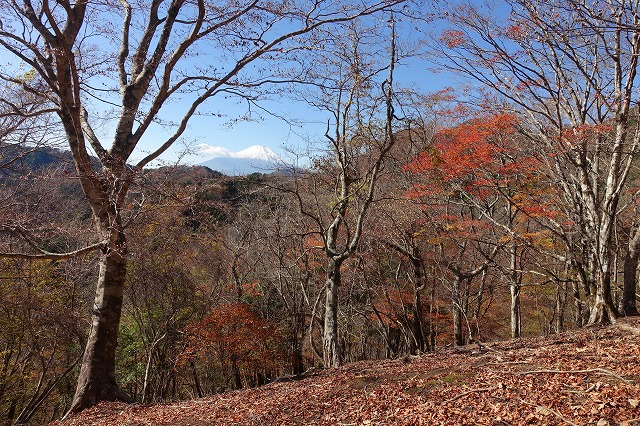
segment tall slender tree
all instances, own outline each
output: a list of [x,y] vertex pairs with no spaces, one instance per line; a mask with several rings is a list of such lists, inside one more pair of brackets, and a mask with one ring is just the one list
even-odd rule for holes
[[[307,173],[306,177],[315,182],[304,184],[312,186],[311,194],[303,194],[298,185],[289,190],[296,198],[301,212],[314,223],[315,231],[320,237],[327,262],[325,286],[325,305],[323,331],[323,363],[325,367],[339,366],[342,362],[338,334],[339,289],[341,285],[343,265],[358,249],[364,231],[366,218],[377,197],[377,182],[384,167],[384,162],[395,142],[394,87],[394,71],[396,64],[395,24],[392,16],[390,23],[388,62],[380,63],[380,46],[374,43],[373,51],[368,39],[373,33],[351,25],[348,33],[350,37],[333,44],[334,50],[329,52],[328,71],[324,77],[319,77],[320,95],[310,102],[329,113],[330,117],[325,135],[328,142],[327,156],[316,161],[317,173]],[[322,208],[326,203],[325,196],[329,196],[329,212]],[[380,77],[386,70],[388,77],[381,81]]]

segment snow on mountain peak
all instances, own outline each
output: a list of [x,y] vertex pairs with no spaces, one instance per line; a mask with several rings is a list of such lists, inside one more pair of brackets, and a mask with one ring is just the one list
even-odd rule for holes
[[278,157],[274,151],[267,147],[259,145],[254,145],[244,150],[237,152],[238,158],[257,159],[268,161],[275,161]]
[[199,152],[202,154],[212,158],[231,158],[253,160],[260,160],[274,162],[279,158],[277,154],[274,151],[267,147],[259,145],[255,145],[240,151],[235,152],[223,147],[204,144],[200,144],[198,147]]

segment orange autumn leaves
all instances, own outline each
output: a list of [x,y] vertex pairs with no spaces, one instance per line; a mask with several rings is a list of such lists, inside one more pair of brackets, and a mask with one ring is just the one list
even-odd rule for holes
[[540,160],[532,153],[527,152],[526,146],[518,132],[519,121],[515,115],[504,113],[476,118],[454,127],[442,129],[436,133],[431,149],[424,151],[406,166],[406,170],[412,172],[418,182],[412,186],[406,195],[410,198],[426,200],[432,197],[447,196],[466,199],[474,197],[479,199],[498,195],[507,199],[514,206],[531,216],[553,216],[553,210],[543,206],[543,200],[547,198],[543,193],[549,189],[539,185],[540,181],[539,171],[541,167]]
[[[473,187],[479,187],[486,183],[486,176],[491,175],[495,177],[502,175],[506,176],[515,172],[513,164],[504,161],[503,154],[507,154],[509,149],[508,139],[515,135],[517,128],[517,120],[515,116],[507,114],[502,114],[484,118],[475,119],[455,127],[441,130],[436,135],[432,149],[421,153],[418,157],[406,166],[407,170],[423,176],[429,174],[434,177],[428,182],[432,185],[440,182],[440,186],[465,181],[467,190]],[[421,195],[421,187],[414,187],[415,195]]]

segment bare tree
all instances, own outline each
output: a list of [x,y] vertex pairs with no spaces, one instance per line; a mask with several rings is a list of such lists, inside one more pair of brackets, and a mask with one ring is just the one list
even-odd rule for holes
[[[336,44],[336,50],[329,53],[332,58],[326,80],[320,83],[321,95],[313,104],[330,113],[331,118],[325,134],[329,147],[327,156],[316,161],[317,173],[307,173],[311,195],[303,194],[298,185],[290,192],[296,197],[301,213],[311,219],[322,242],[321,247],[327,259],[325,287],[325,305],[322,355],[324,367],[336,367],[342,362],[338,336],[338,296],[341,283],[342,265],[357,251],[363,232],[365,219],[376,198],[376,185],[384,166],[384,161],[395,142],[394,113],[394,68],[397,62],[394,23],[391,17],[389,63],[382,65],[377,61],[379,52],[365,51],[366,37],[372,33],[353,26],[349,32],[349,39]],[[377,87],[376,77],[388,69],[388,77]],[[324,210],[328,200],[329,211]]]

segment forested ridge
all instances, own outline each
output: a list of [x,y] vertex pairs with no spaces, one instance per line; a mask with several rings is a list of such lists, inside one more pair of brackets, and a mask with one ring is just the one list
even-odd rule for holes
[[[428,424],[452,421],[517,423],[622,424],[637,421],[637,297],[640,254],[639,187],[640,117],[637,70],[640,56],[640,3],[621,0],[607,2],[514,0],[493,3],[390,0],[368,1],[233,1],[223,4],[200,0],[85,1],[13,0],[0,4],[0,47],[7,63],[0,73],[0,421],[10,425],[46,423],[91,409],[96,421],[121,422],[148,409],[151,425],[177,415],[161,413],[172,406],[189,407],[212,424],[262,422]],[[201,166],[180,165],[182,157],[192,155],[198,127],[259,121],[267,117],[284,121],[294,133],[321,122],[325,129],[277,160],[276,173],[230,177]],[[430,91],[406,80],[417,63],[420,73],[451,78],[451,87]],[[307,106],[315,116],[307,120],[277,110],[273,100]],[[238,402],[238,419],[224,401]],[[463,400],[481,404],[471,414]],[[304,398],[299,411],[290,398]],[[253,412],[259,398],[266,411]],[[230,112],[243,104],[245,113]]]

